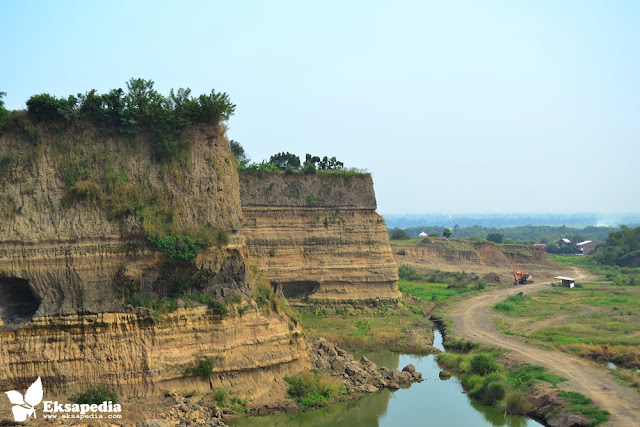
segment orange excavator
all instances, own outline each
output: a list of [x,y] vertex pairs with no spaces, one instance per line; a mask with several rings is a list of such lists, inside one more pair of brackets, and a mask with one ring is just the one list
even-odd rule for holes
[[514,277],[514,286],[520,284],[532,283],[533,281],[533,276],[530,274],[521,270],[515,270],[513,271]]

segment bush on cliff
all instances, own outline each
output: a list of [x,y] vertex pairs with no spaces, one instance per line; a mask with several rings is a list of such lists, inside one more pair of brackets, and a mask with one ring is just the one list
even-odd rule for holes
[[117,403],[118,400],[117,395],[114,391],[108,388],[102,384],[92,386],[84,392],[75,394],[70,397],[70,401],[80,404],[99,404],[106,401],[107,402]]
[[185,368],[184,376],[201,376],[207,379],[211,378],[213,374],[213,368],[214,364],[211,358],[205,358],[199,360],[192,365]]
[[86,120],[105,130],[114,130],[125,135],[136,136],[143,130],[152,136],[155,160],[167,161],[176,157],[189,143],[181,138],[182,131],[188,126],[200,123],[209,123],[218,124],[229,119],[235,111],[235,105],[231,103],[228,94],[213,91],[209,94],[192,97],[190,89],[180,89],[176,92],[172,89],[166,98],[154,89],[154,81],[132,78],[127,83],[127,92],[121,89],[114,89],[105,94],[100,95],[93,89],[85,94],[71,95],[66,98],[58,98],[47,93],[32,96],[27,102],[27,112],[37,121],[67,125],[78,120]]

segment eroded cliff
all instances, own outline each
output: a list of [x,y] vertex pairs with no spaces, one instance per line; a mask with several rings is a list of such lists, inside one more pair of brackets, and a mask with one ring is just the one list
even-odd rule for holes
[[319,302],[393,302],[401,298],[397,286],[397,272],[383,218],[376,213],[376,202],[372,178],[367,174],[320,173],[316,174],[242,173],[240,177],[240,190],[244,220],[243,233],[246,237],[250,257],[272,284],[279,286],[287,297]]
[[[64,125],[33,122],[26,114],[17,114],[0,139],[0,388],[23,389],[40,375],[49,393],[78,390],[98,382],[117,387],[122,395],[143,395],[168,387],[208,388],[227,386],[249,398],[259,398],[286,375],[309,367],[304,344],[296,339],[300,332],[287,315],[256,307],[251,300],[247,248],[241,230],[241,210],[237,170],[223,130],[217,125],[202,124],[189,127],[182,135],[186,148],[169,161],[155,161],[151,144],[144,134],[131,138],[104,131],[84,122]],[[209,382],[185,378],[185,369],[205,357],[213,360],[213,376]],[[184,308],[172,307],[169,313],[130,307],[168,298]],[[237,297],[228,314],[222,318],[215,302],[232,295]],[[184,294],[195,294],[205,305],[180,299]]]

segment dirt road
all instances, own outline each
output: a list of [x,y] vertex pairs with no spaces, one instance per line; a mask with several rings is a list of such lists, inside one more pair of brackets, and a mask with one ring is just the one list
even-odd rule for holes
[[[607,370],[582,359],[561,352],[544,350],[536,346],[525,343],[521,337],[506,335],[496,330],[493,325],[494,314],[491,308],[498,302],[502,301],[508,296],[522,291],[527,295],[549,288],[551,284],[530,284],[511,288],[489,291],[462,302],[451,309],[449,315],[453,321],[453,332],[457,337],[501,347],[512,351],[511,356],[518,360],[545,367],[548,371],[564,377],[569,380],[561,384],[561,388],[581,393],[590,398],[602,409],[607,410],[610,414],[610,419],[607,425],[624,427],[640,425],[640,395],[637,391],[617,384]],[[585,277],[581,271],[575,269],[577,279]]]

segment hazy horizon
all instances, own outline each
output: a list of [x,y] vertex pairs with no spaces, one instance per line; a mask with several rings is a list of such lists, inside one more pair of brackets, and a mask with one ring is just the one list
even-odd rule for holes
[[44,92],[63,97],[96,88],[101,93],[124,86],[132,76],[155,80],[157,89],[166,95],[170,88],[190,87],[196,95],[214,90],[228,92],[237,109],[229,124],[229,137],[238,140],[257,163],[277,152],[335,156],[349,167],[367,168],[373,175],[379,211],[388,214],[408,212],[639,212],[640,152],[640,53],[640,3],[624,1],[547,1],[527,2],[493,1],[306,2],[206,1],[147,1],[102,3],[66,1],[3,2],[0,7],[4,22],[0,34],[6,41],[0,83],[8,109],[22,109],[30,96]]

